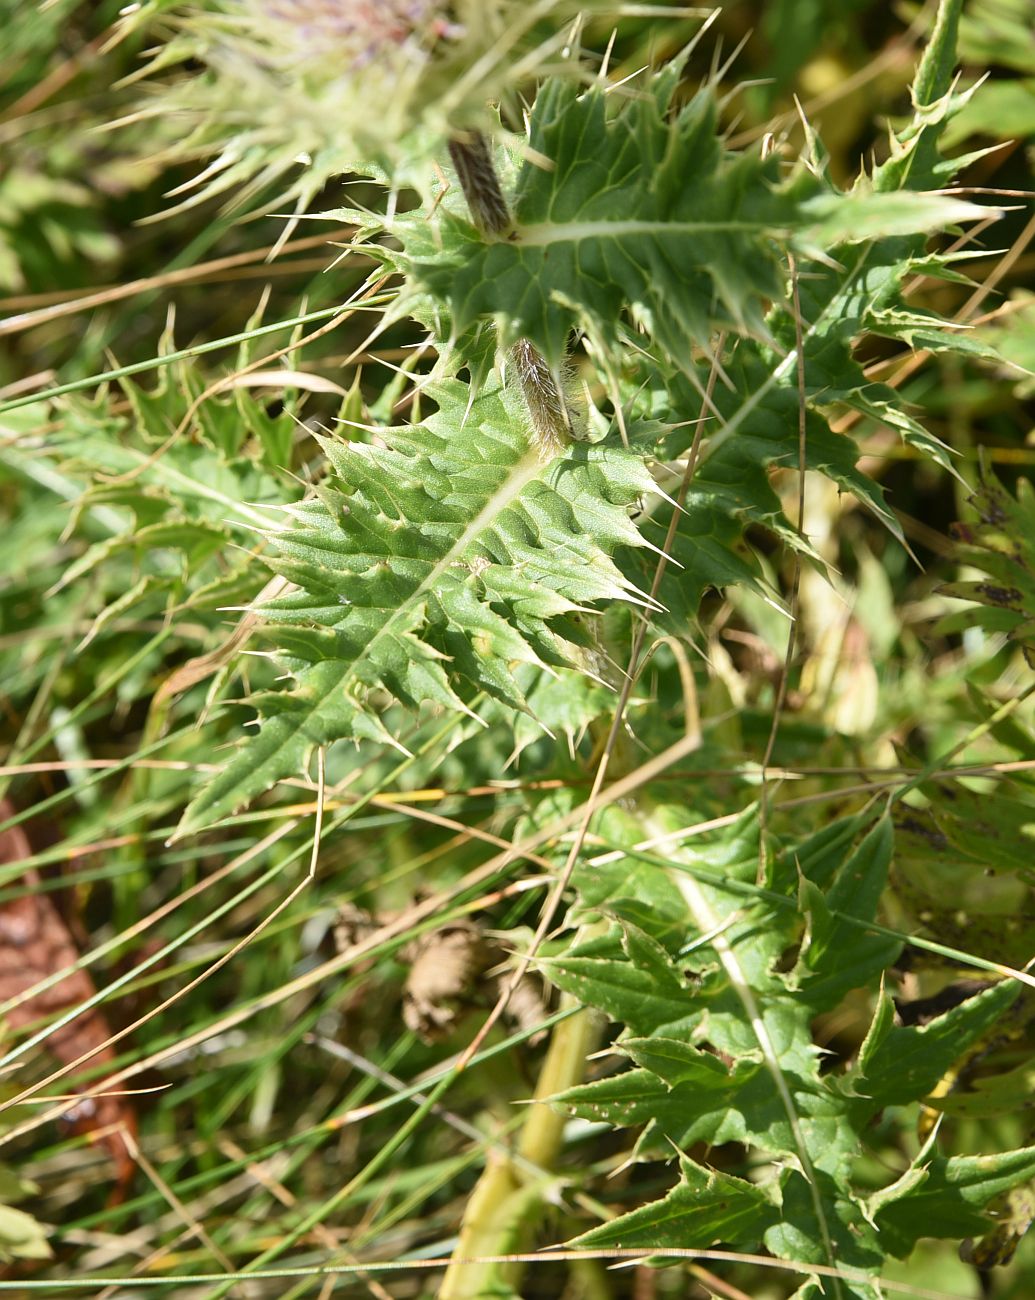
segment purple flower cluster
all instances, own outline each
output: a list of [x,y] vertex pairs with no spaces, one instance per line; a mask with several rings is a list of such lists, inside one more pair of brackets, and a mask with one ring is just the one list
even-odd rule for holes
[[265,13],[289,31],[296,52],[311,57],[345,58],[353,67],[366,65],[386,53],[391,46],[399,47],[422,37],[431,39],[452,34],[451,27],[437,16],[442,8],[442,0],[265,0]]

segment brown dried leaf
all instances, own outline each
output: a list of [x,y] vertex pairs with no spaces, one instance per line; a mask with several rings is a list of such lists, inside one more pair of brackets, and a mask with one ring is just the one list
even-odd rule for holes
[[[49,976],[78,962],[79,954],[70,931],[47,893],[31,892],[0,904],[0,1002],[14,1000]],[[135,1115],[123,1097],[103,1096],[84,1097],[65,1117],[74,1133],[100,1133],[98,1138],[115,1161],[119,1188],[127,1187],[135,1168],[122,1133],[123,1127],[135,1134]],[[86,1002],[95,992],[93,981],[85,970],[75,970],[53,985],[22,1000],[8,1010],[4,1018],[10,1029],[36,1028],[41,1020],[58,1015]],[[46,1040],[47,1049],[64,1064],[93,1051],[90,1064],[114,1062],[114,1050],[107,1042],[111,1032],[103,1015],[94,1008],[53,1032]],[[0,864],[16,863],[31,857],[33,851],[25,832],[18,825],[0,833]],[[37,870],[28,867],[20,878],[29,887],[41,884]],[[15,811],[6,801],[0,803],[0,816],[7,818]]]
[[406,1025],[428,1042],[448,1036],[460,1012],[475,1003],[476,982],[492,961],[492,954],[478,927],[472,922],[460,921],[424,936],[408,947],[402,955],[412,963],[404,990],[403,1017]]

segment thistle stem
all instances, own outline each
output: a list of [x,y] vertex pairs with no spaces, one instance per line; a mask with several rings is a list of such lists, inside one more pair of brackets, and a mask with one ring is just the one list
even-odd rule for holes
[[[552,1110],[544,1099],[583,1080],[586,1058],[598,1034],[597,1017],[585,1007],[555,1027],[536,1087],[535,1102],[528,1110],[516,1146],[517,1161],[490,1153],[482,1176],[467,1203],[459,1240],[439,1293],[439,1300],[469,1300],[494,1292],[496,1285],[517,1286],[521,1266],[464,1263],[479,1257],[520,1252],[533,1233],[544,1209],[551,1182],[549,1172],[562,1146],[565,1117]],[[536,347],[522,338],[508,350],[508,360],[527,409],[536,443],[543,457],[555,456],[573,438],[571,413],[559,377]],[[511,217],[485,136],[471,132],[449,141],[449,152],[475,226],[489,238],[502,238],[511,230]],[[543,1170],[542,1178],[530,1178],[525,1170],[529,1161]]]
[[[486,1167],[466,1206],[459,1240],[438,1295],[438,1300],[470,1300],[515,1289],[520,1283],[522,1264],[467,1263],[487,1256],[524,1253],[529,1248],[554,1182],[549,1173],[561,1149],[566,1116],[551,1109],[545,1099],[583,1081],[587,1056],[598,1039],[600,1020],[591,1010],[583,1008],[554,1027],[547,1054],[537,1082],[534,1104],[528,1109],[515,1149],[520,1162],[490,1152]],[[529,1161],[544,1171],[542,1177],[529,1176],[527,1169]],[[566,995],[561,1006],[579,1005]]]

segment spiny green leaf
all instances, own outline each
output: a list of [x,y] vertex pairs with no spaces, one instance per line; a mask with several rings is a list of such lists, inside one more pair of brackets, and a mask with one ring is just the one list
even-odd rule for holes
[[398,218],[389,229],[404,242],[407,258],[419,280],[448,306],[457,335],[481,315],[499,320],[504,344],[522,336],[534,343],[555,367],[560,365],[570,329],[585,325],[605,344],[615,341],[617,322],[626,308],[672,356],[686,355],[693,344],[706,344],[716,327],[763,331],[763,302],[781,292],[775,235],[795,220],[795,200],[777,185],[777,160],[762,161],[756,153],[728,154],[718,141],[716,105],[710,91],[702,91],[670,118],[666,111],[679,78],[674,64],[655,76],[650,93],[619,100],[598,84],[583,90],[561,80],[548,81],[537,97],[530,123],[529,155],[517,178],[513,198],[514,229],[510,238],[485,243],[469,222],[445,209],[436,228],[420,218]]
[[824,1242],[824,1232],[839,1267],[857,1270],[874,1278],[873,1286],[855,1278],[818,1277],[796,1294],[815,1300],[882,1300],[883,1294],[876,1281],[884,1257],[879,1239],[857,1199],[846,1191],[843,1183],[818,1170],[815,1175],[821,1202],[825,1209],[824,1222],[820,1223],[816,1213],[816,1198],[806,1179],[799,1171],[790,1169],[781,1178],[781,1213],[777,1222],[767,1230],[764,1240],[767,1248],[779,1257],[801,1262],[802,1272],[809,1263],[824,1264],[830,1257]]
[[[850,1265],[874,1281],[815,1279],[804,1294],[875,1299],[883,1250],[866,1205],[852,1187],[851,1174],[872,1119],[883,1106],[920,1101],[966,1048],[997,1024],[1017,994],[1017,986],[1003,982],[920,1029],[894,1026],[891,1000],[883,996],[855,1067],[822,1072],[810,1025],[817,1008],[831,1006],[894,960],[900,945],[839,920],[840,914],[863,923],[874,916],[892,854],[893,826],[884,816],[853,849],[861,819],[849,818],[799,845],[787,844],[774,861],[771,883],[789,895],[798,872],[812,911],[812,931],[793,970],[780,974],[778,959],[794,942],[798,921],[792,911],[744,904],[744,895],[701,880],[695,894],[680,885],[679,852],[667,869],[659,860],[653,882],[643,863],[623,878],[619,863],[577,872],[576,883],[597,910],[623,917],[622,927],[551,958],[543,970],[564,988],[624,1019],[628,1034],[615,1045],[634,1059],[633,1069],[567,1090],[552,1101],[582,1118],[619,1126],[645,1126],[637,1146],[638,1159],[664,1158],[673,1144],[741,1142],[772,1162],[794,1161],[794,1167],[759,1180],[767,1196],[782,1195],[782,1213],[765,1229],[765,1244],[781,1257],[813,1263]],[[694,858],[725,860],[729,876],[753,878],[758,859],[725,832],[725,846],[695,838]],[[687,937],[703,928],[703,917],[724,922],[721,936],[678,961],[676,900],[667,892],[674,882],[684,898]],[[650,912],[636,907],[635,898],[661,900],[664,914],[654,922],[654,942],[630,926],[625,916]],[[666,823],[656,816],[636,827],[611,820],[608,834],[636,842],[663,833]],[[637,1211],[636,1226],[664,1221],[661,1201]],[[729,960],[718,961],[720,944],[728,945]],[[684,1188],[678,1204],[694,1202]]]
[[[757,1113],[746,1121],[744,1111],[753,1112],[753,1098],[745,1100],[740,1093],[762,1068],[758,1062],[742,1061],[729,1068],[713,1054],[694,1047],[679,1039],[654,1036],[648,1038],[622,1039],[620,1047],[642,1067],[573,1088],[550,1099],[554,1105],[573,1114],[595,1121],[605,1120],[616,1127],[647,1125],[642,1149],[664,1153],[669,1142],[684,1149],[703,1139],[713,1145],[744,1140],[751,1124],[759,1124]],[[759,1081],[764,1089],[771,1082],[766,1078]]]
[[964,200],[934,192],[900,191],[874,191],[858,186],[847,194],[823,194],[807,200],[802,205],[802,213],[813,222],[796,233],[795,240],[806,252],[811,248],[829,248],[844,243],[854,243],[944,229],[956,223],[983,219],[996,211]]
[[1006,1116],[1016,1116],[1035,1105],[1035,1064],[1026,1061],[1015,1069],[988,1077],[977,1078],[964,1089],[954,1090],[943,1095],[928,1097],[925,1104],[930,1108],[950,1116],[984,1119]]
[[[920,788],[928,801],[928,806],[903,808],[896,820],[902,859],[899,868],[909,872],[911,888],[929,894],[932,906],[939,905],[938,890],[962,880],[964,872],[978,870],[1035,881],[1035,801],[1025,786],[1015,786],[1016,798],[1005,781],[994,801],[958,782],[933,782]],[[980,896],[969,890],[965,905],[972,914],[1001,914],[1008,901],[1000,890],[984,881]],[[959,906],[959,899],[951,901],[951,907]]]
[[[813,1011],[808,1001],[794,992],[788,976],[773,971],[783,951],[793,944],[798,921],[793,912],[761,903],[745,906],[743,896],[702,881],[696,887],[702,905],[710,910],[712,924],[725,921],[723,941],[732,953],[727,964],[717,961],[713,943],[701,947],[679,962],[688,988],[683,993],[673,958],[660,958],[657,951],[612,934],[594,939],[590,959],[583,944],[545,964],[546,973],[565,988],[579,981],[579,995],[613,1015],[622,1015],[638,1046],[634,1057],[644,1061],[642,1039],[675,1038],[707,1046],[729,1063],[730,1080],[715,1094],[673,1084],[663,1072],[654,1091],[659,1120],[644,1150],[658,1155],[661,1134],[672,1140],[750,1141],[769,1151],[791,1156],[806,1159],[842,1174],[858,1145],[858,1134],[838,1120],[846,1104],[822,1078],[810,1026]],[[716,837],[714,843],[696,839],[693,858],[722,866],[729,876],[754,879],[758,855],[747,825]],[[691,906],[676,857],[670,872],[656,867],[654,884],[646,873],[622,881],[619,871],[611,879],[625,900],[642,888],[645,902],[671,880],[683,896],[684,935],[693,937],[704,927],[699,909]],[[616,1105],[615,1118],[629,1113],[618,1082],[588,1084],[575,1100],[588,1107]],[[731,978],[731,963],[749,987],[766,1039],[746,1012],[743,991]],[[591,870],[575,874],[578,886],[599,887]],[[658,932],[669,943],[679,943],[668,919]],[[647,1069],[634,1070],[641,1092],[647,1085]],[[648,827],[656,835],[667,823],[659,818]],[[774,1087],[774,1071],[782,1077],[785,1093]]]
[[874,188],[883,191],[930,188],[936,182],[943,168],[938,158],[938,142],[945,125],[955,107],[950,93],[954,66],[960,17],[963,6],[962,0],[940,0],[932,34],[925,47],[911,90],[914,113],[911,122],[893,138],[891,156],[874,172]]
[[707,1246],[720,1241],[730,1245],[747,1246],[758,1241],[767,1228],[778,1218],[778,1209],[764,1190],[751,1183],[705,1167],[684,1156],[680,1158],[681,1181],[662,1200],[619,1217],[574,1239],[568,1245],[575,1248],[590,1249],[611,1247],[648,1248]]
[[886,1105],[901,1104],[926,1096],[967,1048],[998,1022],[1019,995],[1021,984],[1007,980],[995,985],[921,1026],[896,1026],[892,1023],[890,999],[882,994],[873,1024],[860,1052],[858,1062],[845,1076],[849,1087],[861,1100],[858,1104],[871,1113]]
[[952,531],[958,542],[960,562],[981,569],[989,578],[966,580],[941,586],[941,594],[985,606],[984,610],[969,609],[963,616],[950,615],[940,624],[946,632],[978,622],[1005,632],[1021,644],[1030,663],[1035,664],[1035,495],[1028,480],[1018,479],[1016,496],[1012,496],[987,467],[983,467],[978,491],[969,499],[978,514],[978,523],[956,523]]
[[612,1019],[634,1026],[638,1032],[651,1032],[665,1028],[671,1031],[684,1026],[692,1015],[696,1018],[689,989],[662,948],[627,922],[623,929],[620,949],[613,941],[599,940],[573,948],[562,957],[545,959],[538,963],[550,980],[563,990],[605,1011]]
[[839,869],[830,887],[824,892],[807,880],[803,881],[802,899],[809,912],[809,932],[796,969],[803,995],[815,1010],[832,1008],[850,989],[860,987],[894,961],[902,947],[896,940],[868,933],[844,918],[852,917],[864,922],[875,919],[878,904],[886,883],[894,835],[889,817],[884,817],[875,825],[852,856]]
[[345,739],[391,740],[380,720],[384,694],[416,712],[426,705],[469,714],[468,698],[483,690],[511,709],[530,709],[514,671],[521,665],[576,668],[595,677],[604,663],[586,629],[572,618],[604,603],[643,599],[610,558],[618,546],[642,544],[628,512],[654,485],[640,458],[613,442],[575,443],[551,459],[543,459],[530,437],[522,400],[496,383],[474,396],[466,385],[452,378],[427,389],[440,409],[421,425],[381,430],[383,444],[323,442],[332,473],[315,498],[287,508],[290,524],[271,534],[269,564],[296,588],[261,609],[268,632],[295,681],[293,689],[261,695],[255,702],[265,720],[258,736],[201,793],[187,812],[181,831],[224,816],[283,777],[303,772],[314,747]]
[[875,1199],[874,1218],[883,1246],[899,1258],[905,1257],[922,1237],[961,1238],[986,1232],[994,1225],[982,1212],[991,1200],[1035,1176],[1035,1147],[988,1155],[967,1157],[936,1157],[918,1166],[919,1178],[906,1176],[900,1180],[901,1192],[896,1196],[896,1185],[879,1193]]

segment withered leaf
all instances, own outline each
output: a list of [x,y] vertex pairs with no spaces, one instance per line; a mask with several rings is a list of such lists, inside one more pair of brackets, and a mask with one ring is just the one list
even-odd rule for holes
[[[40,890],[40,874],[33,868],[27,868],[20,878],[30,891],[0,904],[0,1002],[14,1000],[51,975],[73,965],[80,956],[70,930],[49,896]],[[118,1188],[127,1187],[135,1167],[122,1131],[136,1132],[135,1114],[122,1097],[99,1095],[87,1097],[70,1109],[66,1120],[74,1133],[100,1133],[99,1140],[115,1161]],[[12,1006],[3,1017],[11,1030],[38,1028],[41,1022],[85,1003],[96,991],[88,972],[80,969]],[[89,1067],[114,1061],[114,1050],[107,1042],[111,1032],[103,1015],[95,1008],[70,1021],[46,1038],[47,1049],[64,1064],[92,1052]],[[19,825],[0,832],[0,864],[9,865],[32,857],[30,841]],[[5,800],[0,805],[0,816],[6,819],[15,811]],[[96,1092],[99,1086],[91,1083],[90,1092]]]

